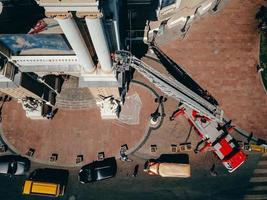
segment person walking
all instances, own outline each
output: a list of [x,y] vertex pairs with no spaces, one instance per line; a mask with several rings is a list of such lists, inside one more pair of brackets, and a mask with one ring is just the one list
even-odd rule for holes
[[126,154],[127,147],[123,146],[122,146],[120,150],[120,160],[126,162],[131,162],[134,160],[129,159],[127,155]]
[[137,177],[139,168],[139,164],[135,165],[133,175],[132,173],[132,177]]

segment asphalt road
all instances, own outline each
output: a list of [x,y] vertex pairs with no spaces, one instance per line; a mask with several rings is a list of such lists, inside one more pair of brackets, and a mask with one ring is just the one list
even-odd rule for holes
[[[191,166],[192,168],[192,177],[187,179],[153,177],[143,173],[141,169],[143,161],[137,159],[132,163],[122,163],[118,161],[119,166],[117,175],[115,178],[92,184],[79,184],[77,178],[77,170],[70,170],[70,175],[68,185],[64,197],[58,198],[56,199],[73,200],[97,200],[101,199],[110,200],[117,200],[124,199],[130,200],[143,199],[152,200],[162,199],[167,200],[171,199],[188,200],[208,199],[217,200],[221,200],[228,199],[237,200],[242,198],[246,191],[250,186],[249,180],[260,157],[260,154],[251,154],[248,158],[247,162],[235,172],[231,174],[228,174],[223,166],[219,164],[215,166],[219,176],[214,177],[210,175],[208,170],[210,165],[207,161],[211,155],[206,155],[202,154],[200,162],[193,162]],[[34,196],[30,197],[21,195],[23,182],[26,177],[9,177],[1,175],[0,178],[0,200],[22,200],[27,199],[32,200],[55,199],[55,198],[40,197]],[[140,164],[140,169],[137,177],[132,177],[131,174],[136,164]],[[40,167],[45,167],[38,164],[32,164],[32,169]]]

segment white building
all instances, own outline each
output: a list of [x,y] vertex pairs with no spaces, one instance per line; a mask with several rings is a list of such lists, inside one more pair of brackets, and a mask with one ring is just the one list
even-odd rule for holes
[[[45,18],[40,21],[38,25],[31,30],[32,35],[12,35],[10,36],[0,35],[0,41],[2,56],[2,60],[0,84],[0,91],[19,99],[30,97],[37,99],[44,102],[49,105],[53,105],[54,99],[58,91],[57,87],[59,81],[56,76],[67,75],[75,76],[79,78],[79,88],[88,88],[96,100],[100,95],[105,96],[111,95],[120,102],[127,87],[125,87],[125,80],[113,67],[113,61],[112,56],[116,50],[128,50],[135,54],[140,54],[145,53],[147,43],[155,39],[157,43],[162,44],[170,39],[183,38],[194,20],[198,20],[207,13],[216,13],[223,7],[227,0],[129,0],[106,0],[102,1],[94,0],[36,0],[39,6],[44,9]],[[8,1],[3,1],[0,11],[7,17],[10,15],[6,12],[12,3]],[[54,75],[56,81],[51,81],[54,83],[48,83],[47,79],[48,75]],[[55,95],[45,95],[43,90],[48,90],[48,93]],[[31,81],[23,82],[26,77],[30,77]],[[36,88],[43,88],[36,91]],[[16,4],[11,6],[16,8]]]

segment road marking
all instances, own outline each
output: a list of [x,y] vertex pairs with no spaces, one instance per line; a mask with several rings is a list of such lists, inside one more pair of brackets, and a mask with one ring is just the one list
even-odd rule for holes
[[266,190],[267,192],[267,185],[265,186],[255,186],[252,188],[248,190],[252,191],[262,191]]
[[267,200],[267,154],[262,154],[262,156],[257,165],[258,166],[257,169],[255,169],[251,178],[250,177],[250,181],[252,184],[251,188],[248,189],[247,193],[244,197],[243,199],[246,200]]
[[258,174],[267,173],[267,169],[255,169],[254,172],[254,174]]
[[267,195],[245,195],[244,200],[267,200]]
[[258,163],[258,165],[267,165],[267,160],[260,160]]
[[252,177],[250,180],[250,182],[254,183],[257,182],[266,182],[267,185],[267,177]]

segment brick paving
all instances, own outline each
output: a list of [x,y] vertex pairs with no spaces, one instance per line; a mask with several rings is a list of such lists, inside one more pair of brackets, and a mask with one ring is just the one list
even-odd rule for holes
[[[138,149],[138,151],[134,152],[134,155],[140,158],[145,159],[155,158],[159,157],[163,153],[173,153],[171,150],[171,145],[173,144],[178,146],[182,143],[185,143],[190,129],[190,125],[186,119],[182,116],[177,118],[173,121],[170,121],[169,118],[172,115],[173,111],[177,109],[178,101],[172,98],[168,97],[166,102],[164,104],[164,112],[165,116],[161,125],[158,129],[152,131],[146,141],[141,148]],[[154,89],[160,95],[166,96],[158,89],[152,84],[139,73],[134,73],[134,79],[138,80],[143,82]],[[143,58],[142,60],[151,66],[152,66],[158,70],[162,73],[167,73],[160,64],[152,60],[147,58]],[[189,138],[187,142],[191,142],[192,146],[192,150],[195,148],[197,142],[200,141],[200,138],[193,129]],[[194,163],[198,163],[203,158],[204,154],[200,156],[198,153],[196,157],[191,150],[190,155],[191,159]],[[157,145],[157,151],[152,153],[150,150],[151,145]],[[212,161],[215,159],[211,159]]]
[[[190,125],[184,116],[177,117],[174,121],[170,121],[169,118],[177,107],[178,102],[172,98],[167,98],[167,101],[163,104],[165,117],[163,118],[161,126],[155,130],[151,130],[148,138],[146,139],[144,144],[133,153],[133,155],[144,160],[154,158],[158,158],[162,154],[167,154],[174,153],[171,149],[171,145],[176,145],[179,149],[179,145],[186,142],[191,143],[192,148],[188,151],[179,151],[176,153],[187,153],[190,158],[190,164],[192,167],[197,169],[200,165],[208,170],[215,162],[217,166],[222,166],[219,160],[214,156],[213,152],[206,152],[195,154],[193,151],[197,144],[201,139],[197,133],[192,129],[189,137]],[[154,89],[160,95],[165,95],[156,88],[153,88],[153,84],[149,82],[138,73],[135,73],[135,79],[143,82]],[[148,59],[142,59],[155,68],[155,66],[161,67],[160,66]],[[156,145],[157,147],[156,152],[151,152],[151,145]],[[228,173],[225,169],[223,173]],[[133,159],[137,159],[134,156]],[[164,73],[164,70],[161,71]],[[186,140],[188,136],[188,140]]]
[[20,105],[14,101],[6,103],[3,110],[3,120],[2,124],[3,130],[3,135],[9,146],[15,148],[17,152],[23,155],[31,148],[36,150],[32,159],[43,163],[54,164],[48,162],[52,153],[58,153],[58,160],[54,165],[75,166],[76,156],[80,154],[84,155],[84,160],[83,164],[96,160],[98,152],[105,152],[106,157],[114,156],[118,156],[119,152],[120,146],[128,143],[129,151],[133,150],[142,140],[145,136],[151,113],[155,110],[156,104],[152,103],[155,97],[141,87],[136,85],[132,85],[128,95],[137,93],[142,101],[142,106],[140,116],[140,123],[137,125],[130,125],[124,124],[116,120],[102,120],[98,108],[85,109],[81,110],[68,110],[60,109],[52,120],[31,120],[25,117],[25,113]]
[[[224,110],[227,117],[232,119],[234,123],[247,131],[254,131],[255,135],[267,139],[266,133],[267,127],[267,98],[264,92],[256,71],[258,45],[257,24],[254,20],[254,15],[261,2],[237,1],[229,4],[222,12],[215,16],[206,18],[194,24],[184,40],[178,40],[161,47],[166,53],[170,57],[184,68],[202,87],[206,89],[217,99]],[[164,107],[166,116],[160,129],[154,131],[150,136],[142,148],[137,151],[135,155],[146,159],[158,156],[163,153],[171,153],[171,144],[179,145],[184,142],[189,132],[190,126],[188,122],[182,116],[171,123],[168,118],[177,107],[177,101],[169,98]],[[197,164],[202,159],[209,163],[216,162],[214,156],[208,156],[208,154],[198,154],[190,153],[192,163]],[[167,74],[163,66],[157,62],[147,58],[142,60],[162,73]],[[192,149],[196,144],[200,139],[193,129],[188,142],[192,142]],[[151,83],[149,83],[139,74],[135,74],[135,78],[145,82],[153,87]],[[155,144],[159,148],[153,153],[150,152],[150,146]],[[244,5],[242,13],[238,13],[241,4]],[[234,134],[236,139],[245,140],[238,135]]]
[[[266,139],[267,123],[265,123],[267,115],[267,100],[256,71],[258,45],[257,22],[253,19],[257,9],[262,1],[236,0],[230,2],[221,12],[214,16],[205,18],[195,23],[189,31],[184,40],[177,40],[161,47],[164,51],[187,71],[195,80],[212,94],[219,102],[227,117],[232,119],[235,124],[248,131],[254,131],[256,135]],[[126,125],[113,120],[109,121],[101,121],[99,111],[96,107],[84,110],[67,110],[61,109],[52,121],[31,121],[24,116],[24,112],[16,102],[7,103],[4,108],[3,123],[4,133],[9,142],[23,154],[31,147],[36,149],[35,160],[47,161],[52,153],[59,153],[59,159],[57,164],[74,165],[76,154],[85,154],[85,163],[96,159],[97,152],[104,151],[107,156],[113,156],[118,154],[120,145],[127,143],[131,149],[143,139],[151,112],[155,110],[155,104],[151,104],[153,98],[150,94],[136,86],[131,85],[130,95],[136,90],[142,99],[141,123],[137,125]],[[143,146],[134,154],[143,158],[157,157],[162,153],[171,153],[170,145],[184,143],[190,127],[187,121],[181,117],[171,123],[168,118],[176,108],[177,102],[170,98],[164,105],[166,116],[160,129],[153,130]],[[214,161],[214,156],[210,158],[204,154],[200,156],[190,153],[193,158],[193,163],[203,159]],[[191,136],[188,141],[192,143],[193,148],[200,139],[192,130]],[[135,79],[140,80],[153,87],[153,85],[146,80],[139,74],[135,72]],[[148,60],[144,60],[162,72],[166,73],[161,66]],[[158,151],[154,153],[149,152],[152,144],[158,145]]]
[[258,60],[258,45],[259,39],[257,31],[257,23],[255,19],[255,14],[259,6],[265,1],[259,0],[236,0],[234,1],[229,1],[228,5],[220,12],[216,15],[212,17],[207,17],[195,23],[190,29],[184,40],[177,40],[161,47],[164,52],[180,65],[204,88],[208,90],[218,101],[226,116],[243,129],[247,131],[253,131],[256,135],[267,139],[267,97],[263,89],[256,71],[256,67]]

